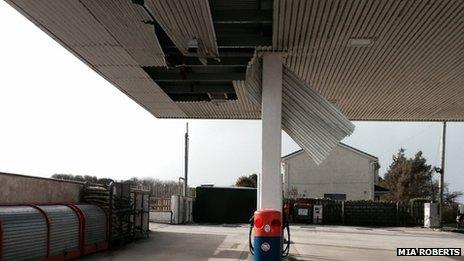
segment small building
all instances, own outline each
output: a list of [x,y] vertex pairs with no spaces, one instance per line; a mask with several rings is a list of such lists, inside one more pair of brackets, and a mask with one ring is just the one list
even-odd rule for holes
[[283,157],[282,164],[284,175],[284,196],[287,198],[329,198],[337,200],[381,200],[387,191],[377,185],[379,179],[378,172],[380,166],[377,157],[342,143],[340,143],[320,165],[316,165],[303,150],[299,150]]
[[374,201],[385,201],[385,199],[387,193],[388,195],[389,189],[379,186],[380,185],[375,185],[374,190],[375,195],[374,196]]

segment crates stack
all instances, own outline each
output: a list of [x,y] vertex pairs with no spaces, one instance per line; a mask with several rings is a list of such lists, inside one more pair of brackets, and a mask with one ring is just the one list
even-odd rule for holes
[[149,199],[150,191],[145,188],[132,188],[130,182],[114,182],[112,181],[108,184],[100,184],[86,183],[83,189],[81,197],[82,202],[99,206],[106,211],[109,222],[107,229],[109,241],[109,247],[114,248],[131,241],[136,238],[143,237],[148,237],[149,227]]
[[149,229],[150,197],[150,191],[148,190],[131,188],[131,198],[134,203],[134,212],[131,218],[133,219],[135,236],[138,237],[145,237],[145,238],[149,236]]
[[95,252],[106,250],[108,245],[106,231],[107,224],[105,212],[100,207],[93,205],[79,205],[70,204],[66,205],[34,205],[0,206],[0,260],[66,260],[75,259],[81,256]]
[[109,186],[97,184],[86,183],[82,191],[82,194],[81,201],[84,202],[91,204],[97,205],[108,211],[109,207],[110,197],[110,191]]
[[127,242],[131,241],[134,237],[134,221],[130,218],[133,214],[134,210],[134,203],[131,199],[130,188],[132,183],[126,182],[113,182],[109,184],[110,196],[109,203],[110,205],[109,212],[111,223],[111,228],[110,235],[112,243],[120,246]]

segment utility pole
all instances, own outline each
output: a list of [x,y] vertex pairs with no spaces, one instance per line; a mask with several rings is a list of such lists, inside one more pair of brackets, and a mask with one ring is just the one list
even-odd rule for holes
[[441,142],[441,146],[440,150],[441,154],[441,161],[439,175],[440,173],[439,186],[439,209],[440,227],[443,227],[443,214],[444,194],[443,196],[444,190],[444,183],[445,163],[446,142],[446,122],[447,121],[443,122]]
[[189,143],[188,126],[188,122],[186,123],[185,142],[185,147],[184,172],[184,182],[183,197],[188,196],[188,161]]

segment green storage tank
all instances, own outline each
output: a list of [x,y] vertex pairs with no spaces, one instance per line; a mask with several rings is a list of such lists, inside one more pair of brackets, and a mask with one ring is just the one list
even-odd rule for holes
[[196,188],[196,196],[193,213],[194,222],[199,223],[248,223],[256,208],[257,202],[257,192],[256,188],[228,187],[213,187],[201,186]]

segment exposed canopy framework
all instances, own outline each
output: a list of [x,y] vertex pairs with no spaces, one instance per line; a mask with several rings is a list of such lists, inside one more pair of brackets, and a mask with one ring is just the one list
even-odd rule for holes
[[384,0],[380,1],[360,0],[341,1],[333,0],[200,0],[172,1],[134,0],[5,0],[101,75],[154,115],[161,118],[256,119],[260,117],[260,107],[253,104],[244,93],[246,67],[258,46],[286,52],[285,66],[335,105],[351,120],[435,120],[464,121],[464,2],[460,0],[426,1],[404,0]]
[[[141,3],[154,18],[170,38],[181,53],[185,56],[194,56],[199,57],[206,66],[206,58],[218,58],[219,56],[215,33],[208,0],[192,0],[188,1],[182,0],[148,0]],[[196,53],[191,53],[189,49],[195,49]]]
[[117,87],[158,118],[256,119],[260,117],[260,108],[247,97],[244,87],[247,66],[257,48],[286,52],[285,66],[329,100],[351,120],[433,120],[462,121],[464,117],[464,2],[460,0],[426,1],[406,0],[402,1],[388,0],[380,1],[358,0],[347,1],[325,0],[190,0],[184,1],[122,0],[5,0]]

